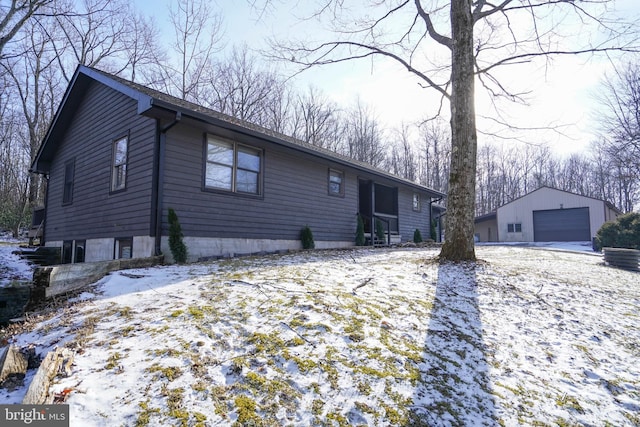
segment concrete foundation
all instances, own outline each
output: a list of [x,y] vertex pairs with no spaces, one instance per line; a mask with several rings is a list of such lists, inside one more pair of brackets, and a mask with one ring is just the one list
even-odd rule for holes
[[[279,251],[294,250],[298,250],[302,249],[301,242],[297,240],[246,239],[218,238],[185,237],[184,242],[187,247],[188,253],[188,262],[195,262],[202,259],[209,259],[217,257],[230,257],[242,255],[265,253],[271,253]],[[354,242],[334,241],[316,241],[314,246],[318,249],[346,248],[354,246]],[[168,236],[162,236],[162,251],[165,256],[165,260],[169,263],[174,262],[168,243]]]

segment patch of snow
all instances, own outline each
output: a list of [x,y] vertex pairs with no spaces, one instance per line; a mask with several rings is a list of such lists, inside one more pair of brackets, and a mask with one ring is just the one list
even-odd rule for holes
[[[507,245],[477,247],[480,262],[457,265],[435,263],[436,249],[325,251],[226,260],[181,266],[165,266],[114,272],[30,332],[10,337],[16,345],[36,344],[40,354],[63,344],[77,350],[72,376],[58,379],[53,391],[70,390],[71,425],[133,425],[148,417],[150,425],[196,424],[202,418],[209,425],[251,424],[245,417],[255,416],[267,425],[414,425],[418,422],[433,426],[546,424],[587,425],[633,425],[639,421],[640,381],[638,343],[640,339],[640,288],[637,273],[605,267],[600,258],[583,253]],[[0,390],[0,398],[7,403],[19,403],[27,387],[11,392]]]
[[28,281],[32,279],[33,273],[33,266],[21,258],[17,255],[13,254],[13,252],[19,250],[22,242],[18,241],[0,241],[0,287],[6,286],[15,281]]

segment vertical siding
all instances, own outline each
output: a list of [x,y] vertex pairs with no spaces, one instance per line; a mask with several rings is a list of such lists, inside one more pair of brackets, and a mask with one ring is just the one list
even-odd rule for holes
[[[155,121],[137,114],[137,104],[134,100],[94,81],[89,87],[82,101],[76,107],[76,111],[55,154],[50,173],[49,192],[45,230],[47,240],[84,239],[139,235],[149,235],[151,200],[153,152],[155,140]],[[113,139],[127,134],[129,138],[126,190],[110,195],[111,164]],[[75,158],[75,167],[73,203],[62,206],[65,161]]]

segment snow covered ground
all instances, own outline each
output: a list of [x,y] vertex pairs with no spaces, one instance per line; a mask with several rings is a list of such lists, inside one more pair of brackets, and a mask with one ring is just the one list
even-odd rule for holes
[[18,281],[31,280],[33,275],[33,267],[16,255],[12,254],[12,252],[18,250],[21,242],[12,240],[9,240],[7,236],[5,236],[0,242],[0,287],[5,286],[14,281]]
[[[513,246],[479,246],[476,251],[482,262],[464,265],[440,265],[434,261],[437,249],[369,249],[303,252],[287,255],[243,258],[182,266],[168,266],[115,272],[98,282],[96,287],[53,315],[33,320],[31,330],[9,338],[19,346],[34,343],[41,355],[56,346],[67,346],[77,351],[72,376],[56,380],[55,391],[68,393],[72,426],[165,425],[347,426],[560,425],[640,425],[640,274],[604,266],[599,255]],[[0,403],[20,403],[26,387],[12,391],[0,390]]]

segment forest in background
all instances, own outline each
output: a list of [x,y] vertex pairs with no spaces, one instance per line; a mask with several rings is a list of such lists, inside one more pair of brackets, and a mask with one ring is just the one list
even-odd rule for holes
[[[446,193],[451,143],[448,124],[443,118],[389,125],[374,110],[359,99],[354,99],[350,105],[338,105],[317,87],[296,88],[272,63],[267,62],[245,45],[230,45],[223,35],[223,18],[208,1],[180,0],[174,3],[169,15],[173,31],[169,43],[163,43],[157,23],[145,16],[130,1],[86,0],[82,2],[63,0],[24,0],[19,2],[0,0],[0,227],[16,231],[28,224],[31,208],[43,204],[44,184],[40,177],[29,173],[29,168],[78,63],[95,67],[133,81],[356,159]],[[616,74],[603,77],[597,116],[603,133],[586,152],[560,157],[545,140],[527,144],[517,141],[492,140],[491,135],[484,135],[478,154],[476,213],[481,215],[544,185],[609,201],[623,211],[634,210],[640,199],[640,61],[631,57],[628,63],[618,64]]]

